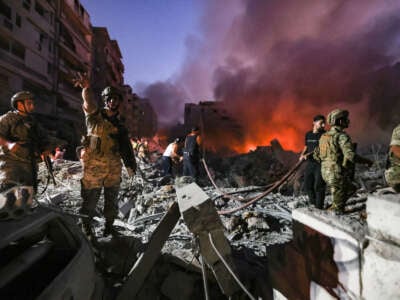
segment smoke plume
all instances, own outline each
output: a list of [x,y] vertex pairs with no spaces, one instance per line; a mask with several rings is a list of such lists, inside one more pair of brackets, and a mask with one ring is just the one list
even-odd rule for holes
[[[350,110],[351,125],[350,132],[356,140],[370,143],[375,141],[386,142],[391,129],[400,121],[400,64],[395,65],[400,59],[400,1],[314,1],[244,0],[240,1],[209,1],[203,20],[203,32],[198,36],[189,38],[187,43],[188,55],[180,73],[176,75],[173,84],[180,87],[193,103],[208,97],[212,91],[213,99],[225,103],[227,109],[239,120],[245,131],[244,151],[256,145],[269,144],[270,139],[277,138],[285,148],[299,150],[302,146],[305,131],[310,130],[313,114],[326,114],[333,109],[339,107]],[[168,102],[159,114],[168,114]],[[182,100],[189,99],[175,97],[174,107]]]

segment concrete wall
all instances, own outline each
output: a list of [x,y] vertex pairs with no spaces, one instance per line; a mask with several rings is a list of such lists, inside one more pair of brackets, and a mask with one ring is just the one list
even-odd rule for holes
[[290,299],[377,299],[381,300],[392,299],[400,299],[400,194],[390,195],[369,195],[367,203],[367,223],[361,219],[357,220],[357,216],[336,216],[324,211],[306,208],[299,209],[292,211],[293,221],[293,241],[285,245],[275,247],[271,252],[269,265],[272,285],[277,292],[275,299],[285,298]]

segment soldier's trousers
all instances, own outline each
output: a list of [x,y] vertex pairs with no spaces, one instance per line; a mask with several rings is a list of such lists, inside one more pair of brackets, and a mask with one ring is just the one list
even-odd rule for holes
[[304,188],[309,198],[310,203],[314,205],[319,209],[323,209],[324,205],[325,191],[326,186],[325,182],[322,177],[321,172],[321,165],[317,162],[312,160],[308,160],[304,175]]
[[391,167],[385,171],[385,177],[387,184],[396,190],[396,192],[400,192],[400,166],[393,166]]
[[343,212],[345,205],[351,191],[352,183],[351,185],[350,179],[345,176],[342,168],[340,165],[331,163],[327,164],[322,163],[321,168],[322,177],[326,183],[331,193],[333,200],[332,206],[335,210]]
[[107,223],[112,223],[117,215],[118,211],[118,207],[117,205],[119,188],[121,180],[121,169],[122,165],[120,157],[98,157],[89,153],[84,153],[81,160],[83,168],[83,177],[81,181],[81,194],[83,201],[80,212],[89,216],[89,220],[83,220],[89,223],[95,214],[96,207],[100,197],[102,190],[104,186],[104,208],[103,212]]
[[193,160],[189,158],[184,158],[183,163],[183,176],[192,176],[196,181],[198,176],[199,170],[199,164],[197,160]]

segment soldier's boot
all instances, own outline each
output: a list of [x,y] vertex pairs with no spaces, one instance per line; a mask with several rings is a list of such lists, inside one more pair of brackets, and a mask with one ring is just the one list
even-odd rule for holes
[[338,215],[340,215],[344,213],[345,201],[345,197],[343,189],[339,188],[332,188],[332,195],[333,201],[331,207],[328,209],[333,211]]
[[92,221],[95,214],[95,211],[97,203],[100,197],[101,192],[101,188],[91,189],[86,189],[82,188],[81,191],[81,196],[83,201],[81,206],[80,213],[87,216],[88,217],[82,218],[82,228],[84,232],[88,237],[93,236],[94,236],[94,234],[92,226]]
[[118,204],[117,206],[118,201],[119,185],[117,186],[104,188],[104,198],[105,202],[104,207],[104,214],[106,221],[103,236],[106,236],[111,234],[117,236],[118,232],[113,225],[115,219],[118,213]]
[[316,196],[314,191],[309,190],[308,192],[307,190],[308,199],[308,203],[309,205],[313,205],[316,206]]

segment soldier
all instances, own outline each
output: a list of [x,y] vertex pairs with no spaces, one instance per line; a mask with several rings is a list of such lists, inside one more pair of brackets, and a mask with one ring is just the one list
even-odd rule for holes
[[[325,191],[325,183],[322,177],[321,172],[321,167],[320,163],[313,158],[312,153],[318,145],[320,137],[325,133],[325,117],[322,115],[316,115],[313,120],[313,127],[312,131],[307,132],[305,136],[305,146],[300,156],[299,160],[307,160],[307,163],[304,175],[304,187],[308,196],[310,203],[314,205],[319,209],[323,209],[324,205]],[[306,154],[310,154],[307,157]]]
[[201,143],[201,139],[199,133],[199,127],[193,127],[190,133],[186,137],[183,152],[183,175],[192,177],[196,180],[198,176],[199,169],[200,147]]
[[104,187],[104,214],[106,222],[104,232],[104,236],[116,233],[113,223],[117,215],[117,200],[121,178],[122,159],[129,176],[133,176],[136,170],[136,163],[132,147],[129,139],[127,130],[120,121],[118,109],[122,99],[121,95],[114,87],[106,87],[103,91],[101,95],[105,105],[103,109],[99,109],[91,94],[89,81],[86,75],[79,74],[75,81],[75,85],[82,87],[83,109],[85,115],[87,130],[87,134],[84,138],[83,143],[83,147],[80,156],[83,167],[83,177],[81,181],[81,194],[83,201],[80,212],[89,216],[89,218],[83,220],[83,226],[85,231],[88,235],[92,235],[91,226],[92,219],[95,214],[95,209],[101,193],[102,188]]
[[389,156],[388,160],[389,164],[388,168],[385,172],[385,177],[388,185],[394,188],[396,192],[400,192],[400,123],[393,131],[390,146]]
[[4,191],[12,187],[19,185],[33,186],[35,192],[37,192],[37,174],[38,168],[37,163],[42,155],[49,155],[52,146],[45,130],[41,127],[33,114],[35,107],[33,94],[28,91],[21,91],[12,96],[11,101],[11,106],[14,110],[8,112],[0,117],[0,191]]
[[336,109],[329,113],[327,120],[331,126],[330,130],[321,136],[318,147],[314,152],[314,158],[321,162],[321,172],[324,180],[330,189],[333,199],[332,205],[329,209],[334,211],[339,214],[344,213],[345,202],[351,195],[355,191],[355,187],[352,183],[351,173],[354,173],[354,167],[356,162],[371,164],[373,162],[356,155],[350,136],[343,130],[348,127],[350,122],[348,117],[350,113],[346,110]]

